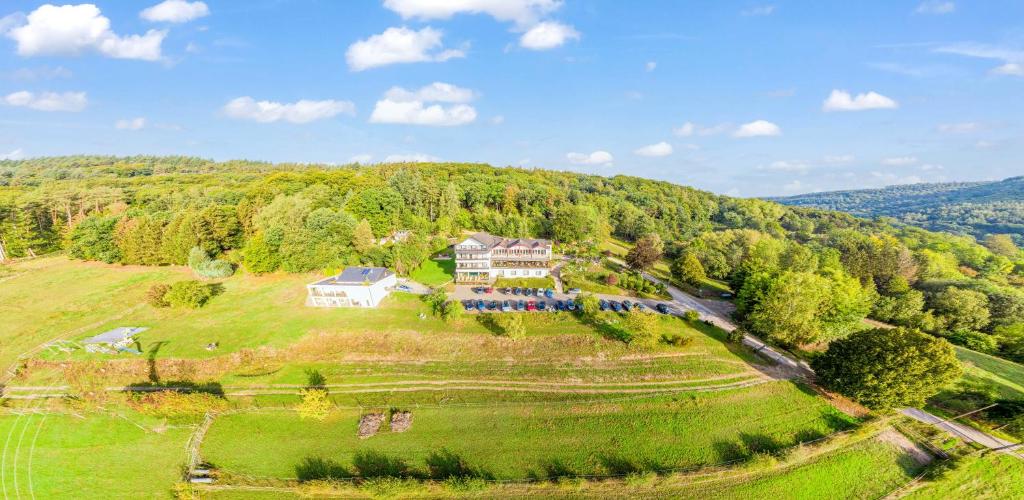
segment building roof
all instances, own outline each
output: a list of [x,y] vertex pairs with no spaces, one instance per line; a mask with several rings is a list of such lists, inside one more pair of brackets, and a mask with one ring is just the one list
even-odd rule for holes
[[393,274],[389,269],[382,267],[369,267],[353,266],[347,268],[339,274],[314,283],[314,285],[363,285],[376,283]]
[[471,238],[481,243],[491,249],[500,247],[505,248],[510,248],[518,246],[522,246],[532,248],[546,247],[551,245],[550,240],[540,239],[514,238],[506,238],[489,234],[484,232],[479,232],[472,235]]
[[85,340],[84,344],[112,344],[120,342],[130,338],[136,334],[148,329],[144,327],[118,327]]

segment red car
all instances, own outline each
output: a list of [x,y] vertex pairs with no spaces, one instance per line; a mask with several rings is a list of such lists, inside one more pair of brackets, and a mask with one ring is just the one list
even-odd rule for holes
[[488,287],[486,288],[485,289],[485,293],[489,294],[494,292],[494,288],[492,287]]
[[533,311],[537,310],[535,301],[531,301],[527,302],[527,308],[526,306],[527,311]]

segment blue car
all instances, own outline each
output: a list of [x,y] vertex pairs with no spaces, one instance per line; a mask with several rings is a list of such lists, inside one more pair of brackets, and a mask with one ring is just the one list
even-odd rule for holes
[[544,301],[540,301],[536,303],[537,310],[541,311],[545,311],[546,309],[546,302]]
[[546,289],[544,293],[545,297],[550,299],[553,298],[554,292],[552,289]]
[[668,312],[668,307],[666,304],[662,303],[658,303],[655,307],[655,308],[659,313],[663,314],[667,314],[669,311]]
[[503,312],[507,312],[512,310],[512,308],[511,304],[509,300],[504,300],[501,304],[501,309]]
[[515,287],[513,290],[513,294],[515,295],[519,295],[522,293],[522,289],[519,287]]
[[487,310],[493,310],[497,309],[498,305],[497,302],[492,300],[493,301],[489,301],[486,305]]
[[527,310],[526,309],[526,305],[525,301],[521,300],[519,300],[518,303],[518,310],[523,311]]
[[632,309],[633,305],[629,300],[626,300],[622,302],[622,306],[624,310],[629,311]]
[[555,309],[559,311],[564,311],[565,309],[565,304],[562,300],[558,300],[555,304]]
[[599,301],[599,307],[600,311],[606,311],[609,307],[609,303],[605,300],[603,299]]
[[462,303],[463,306],[466,311],[472,310],[474,308],[474,304],[472,300],[463,300]]
[[615,301],[611,301],[610,304],[611,309],[616,312],[620,312],[622,308],[619,302]]
[[567,310],[571,311],[575,311],[576,310],[576,306],[575,302],[571,299],[567,300],[566,305]]
[[483,300],[477,300],[475,306],[476,304],[476,308],[479,312],[484,310],[486,306]]

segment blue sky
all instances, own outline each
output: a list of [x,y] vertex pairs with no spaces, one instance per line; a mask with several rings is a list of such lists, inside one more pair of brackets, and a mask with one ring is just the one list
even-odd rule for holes
[[217,1],[99,1],[94,4],[50,5],[36,1],[4,0],[0,14],[0,158],[72,154],[182,154],[213,158],[336,163],[415,159],[468,161],[650,177],[740,196],[779,195],[914,182],[996,179],[1024,173],[1024,1],[731,2],[534,0]]

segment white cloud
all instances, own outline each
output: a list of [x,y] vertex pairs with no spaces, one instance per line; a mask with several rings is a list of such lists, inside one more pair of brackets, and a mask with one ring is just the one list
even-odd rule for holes
[[413,153],[409,154],[395,154],[389,155],[384,159],[384,163],[418,163],[437,162],[444,161],[435,156],[419,153]]
[[[406,124],[432,126],[456,126],[471,123],[476,119],[477,113],[473,107],[465,103],[475,98],[477,94],[471,90],[440,82],[436,82],[415,91],[410,91],[400,87],[393,87],[386,92],[384,98],[377,101],[370,118],[371,123]],[[432,102],[456,103],[450,106],[438,104],[428,104]]]
[[670,155],[673,153],[673,146],[667,142],[664,141],[644,146],[633,151],[635,155],[650,157],[662,157]]
[[902,177],[892,173],[874,171],[870,173],[872,177],[886,185],[903,184],[914,184],[923,182],[922,178],[918,176],[908,176]]
[[0,160],[19,160],[25,157],[23,149],[18,148],[4,154],[0,154]]
[[385,98],[394,101],[432,101],[454,103],[464,103],[469,102],[476,98],[474,90],[459,87],[448,83],[438,82],[434,82],[415,91],[409,91],[403,88],[395,86],[388,90],[385,94]]
[[803,184],[800,180],[792,180],[782,186],[784,191],[788,193],[795,193],[801,191],[809,191],[810,189]]
[[928,0],[919,4],[915,11],[916,13],[923,14],[928,14],[939,15],[953,13],[955,10],[955,3],[951,1]]
[[755,6],[741,11],[741,15],[746,16],[765,16],[770,15],[775,12],[776,6],[774,5],[764,5],[760,6]]
[[461,0],[447,1],[425,0],[385,0],[384,7],[397,13],[405,19],[415,18],[423,20],[442,19],[448,19],[457,14],[486,14],[499,21],[515,23],[522,26],[532,24],[547,14],[557,10],[562,4],[562,0]]
[[504,123],[506,118],[502,115],[497,115],[492,117],[490,121],[494,125],[500,125]]
[[614,158],[610,153],[602,150],[598,150],[588,154],[584,153],[570,152],[565,156],[570,163],[584,165],[610,165]]
[[138,117],[131,119],[124,119],[118,120],[115,124],[115,128],[122,130],[139,130],[145,128],[146,124],[146,119],[142,117]]
[[850,163],[856,160],[854,155],[845,154],[847,155],[827,155],[823,157],[823,162],[831,164],[837,164]]
[[940,124],[937,128],[939,132],[954,134],[975,132],[981,128],[979,123],[973,122],[963,122],[959,123]]
[[841,111],[858,111],[876,109],[892,109],[898,107],[898,103],[892,99],[872,91],[865,93],[858,94],[853,98],[849,92],[841,90],[833,90],[829,96],[824,102],[822,108],[824,112]]
[[210,12],[208,6],[202,1],[189,2],[184,0],[166,0],[158,4],[145,9],[140,13],[140,17],[148,21],[155,22],[183,23],[203,17],[208,16]]
[[788,172],[806,172],[810,167],[807,163],[800,161],[777,160],[767,165],[758,166],[758,170],[766,170]]
[[570,40],[579,40],[580,34],[572,26],[552,21],[546,21],[537,24],[525,32],[520,38],[519,42],[522,47],[533,50],[546,50],[558,47]]
[[654,71],[655,70],[657,66],[657,62],[655,61],[650,61],[645,64],[645,71],[650,72]]
[[710,136],[720,134],[726,132],[731,126],[727,123],[719,124],[711,126],[701,126],[691,122],[686,122],[679,127],[673,129],[673,134],[680,137],[688,137],[696,135],[703,136]]
[[358,154],[353,156],[348,159],[348,163],[369,164],[372,160],[372,155],[364,153],[365,154]]
[[779,126],[771,122],[764,120],[758,120],[741,125],[733,134],[734,137],[743,138],[765,136],[778,136],[782,133]]
[[944,170],[945,166],[938,164],[924,164],[919,167],[920,170],[925,171],[933,171]]
[[1017,63],[1006,63],[991,70],[991,73],[996,75],[1017,76],[1024,76],[1024,65]]
[[41,6],[27,16],[25,23],[6,31],[6,36],[16,41],[18,54],[24,56],[35,56],[58,55],[73,56],[92,51],[113,58],[155,61],[160,59],[162,42],[167,34],[167,30],[149,30],[143,35],[118,36],[110,28],[110,22],[95,5],[89,4],[56,6],[48,4]]
[[53,111],[76,112],[82,111],[86,106],[88,102],[85,92],[65,92],[61,93],[49,92],[35,93],[27,91],[21,91],[8,94],[2,101],[9,106],[25,107],[42,111]]
[[886,158],[881,160],[881,164],[888,166],[907,166],[915,164],[918,162],[918,158],[911,156],[904,156],[902,157],[894,157]]
[[20,68],[4,75],[14,80],[27,81],[38,80],[61,79],[71,78],[73,75],[72,71],[62,66],[52,67],[44,66],[33,68]]
[[441,62],[466,56],[463,49],[443,49],[443,32],[429,27],[416,31],[405,27],[390,27],[380,34],[370,36],[365,40],[360,40],[349,46],[346,52],[346,61],[351,71],[359,71],[392,64],[422,62]]
[[301,124],[333,117],[340,114],[355,115],[355,106],[351,101],[328,100],[315,101],[307,100],[300,100],[294,103],[283,103],[268,101],[256,101],[247,95],[230,100],[223,108],[223,113],[232,118],[250,120],[262,123],[269,123],[283,120],[292,123]]
[[688,137],[693,135],[696,130],[696,125],[691,122],[686,122],[678,128],[673,128],[673,133],[677,136],[684,137]]

